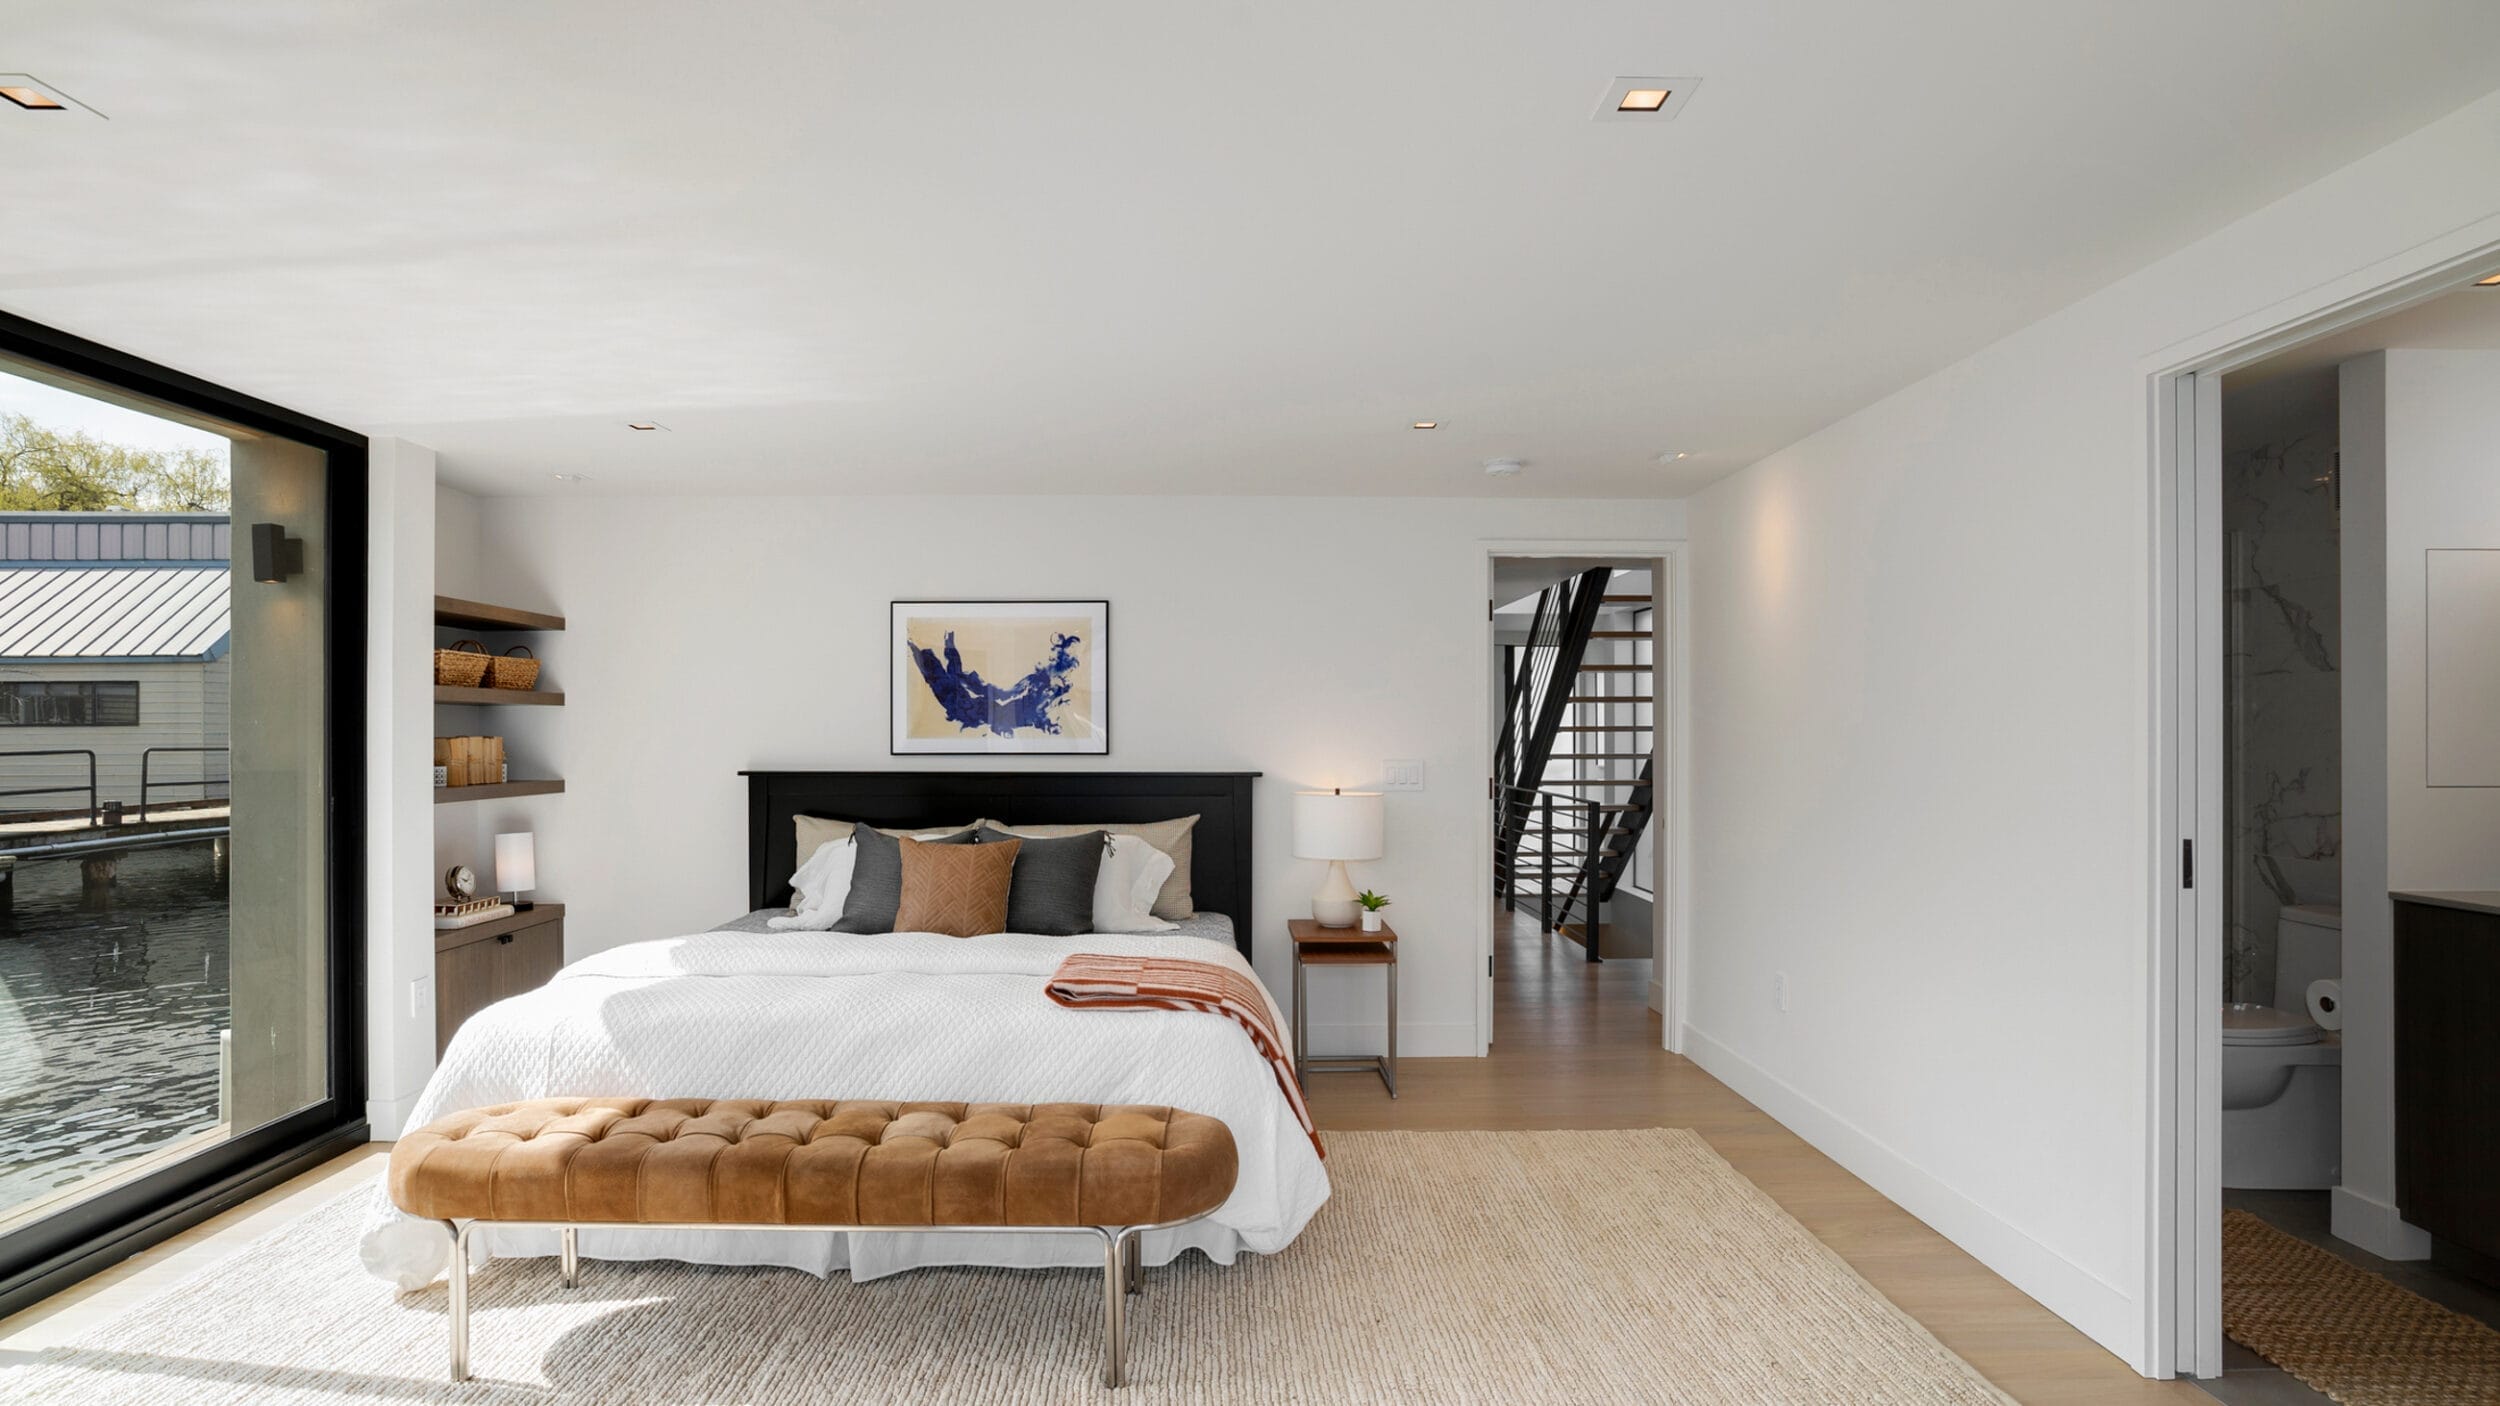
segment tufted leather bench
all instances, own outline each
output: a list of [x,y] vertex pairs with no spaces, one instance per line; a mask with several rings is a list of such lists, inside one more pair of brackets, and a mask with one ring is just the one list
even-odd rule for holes
[[387,1183],[394,1203],[412,1215],[444,1221],[451,1232],[451,1377],[466,1381],[468,1237],[482,1223],[560,1228],[564,1283],[578,1282],[578,1225],[941,1231],[1069,1231],[1097,1234],[1105,1244],[1105,1383],[1120,1386],[1125,1372],[1125,1295],[1141,1290],[1141,1233],[1194,1221],[1222,1206],[1234,1187],[1238,1155],[1228,1127],[1206,1115],[1162,1107],[817,1101],[675,1100],[578,1097],[534,1100],[467,1110],[406,1134],[392,1150]]

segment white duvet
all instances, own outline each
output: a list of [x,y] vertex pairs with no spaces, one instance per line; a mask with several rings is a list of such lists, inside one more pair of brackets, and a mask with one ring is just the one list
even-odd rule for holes
[[[566,967],[544,987],[486,1008],[459,1029],[409,1119],[412,1128],[470,1106],[563,1095],[1164,1104],[1209,1114],[1230,1126],[1241,1158],[1233,1197],[1208,1220],[1147,1236],[1143,1253],[1158,1265],[1193,1247],[1226,1264],[1241,1250],[1272,1254],[1288,1245],[1327,1198],[1330,1183],[1310,1141],[1247,1035],[1227,1018],[1189,1011],[1069,1011],[1045,996],[1044,981],[1069,952],[1176,956],[1252,970],[1234,949],[1179,935],[990,936],[967,940],[914,932],[870,936],[717,932],[613,948]],[[858,1234],[790,1230],[695,1232],[585,1229],[580,1238],[585,1257],[789,1266],[864,1279],[924,1265],[1096,1265],[1101,1251],[1093,1238],[1050,1234]],[[406,1289],[424,1285],[447,1265],[448,1239],[440,1224],[400,1214],[380,1189],[359,1249],[369,1271]],[[503,1230],[477,1234],[485,1254],[552,1255],[555,1232]]]

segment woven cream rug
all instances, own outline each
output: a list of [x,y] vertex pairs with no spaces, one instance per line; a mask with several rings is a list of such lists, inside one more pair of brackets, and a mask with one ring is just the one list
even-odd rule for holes
[[1132,1386],[1115,1396],[1098,1387],[1099,1272],[930,1270],[859,1285],[789,1271],[585,1262],[582,1288],[563,1291],[549,1261],[495,1261],[473,1278],[474,1384],[447,1386],[443,1286],[401,1296],[361,1272],[353,1247],[365,1197],[352,1193],[86,1336],[6,1372],[0,1398],[15,1403],[437,1402],[756,1403],[1576,1402],[1800,1403],[2001,1403],[2007,1400],[1687,1130],[1504,1133],[1337,1133],[1328,1138],[1335,1197],[1287,1252],[1222,1268],[1195,1256],[1150,1272],[1132,1313]]
[[2223,1324],[2226,1333],[2311,1387],[2349,1406],[2493,1406],[2500,1401],[2500,1331],[2443,1307],[2267,1223],[2249,1212],[2228,1209],[2223,1222]]

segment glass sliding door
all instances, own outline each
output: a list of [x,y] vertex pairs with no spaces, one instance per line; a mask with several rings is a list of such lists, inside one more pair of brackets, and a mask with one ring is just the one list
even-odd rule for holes
[[362,443],[349,435],[11,319],[0,319],[0,1312],[174,1228],[217,1196],[281,1174],[302,1157],[362,1135],[352,832],[361,744]]

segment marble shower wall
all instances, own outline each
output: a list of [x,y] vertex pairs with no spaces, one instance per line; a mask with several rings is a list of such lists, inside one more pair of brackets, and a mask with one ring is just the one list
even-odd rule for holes
[[2232,860],[2226,876],[2226,989],[2229,999],[2283,1004],[2274,989],[2277,914],[2285,905],[2340,902],[2340,645],[2336,371],[2331,367],[2240,389],[2226,385],[2224,402],[2225,660],[2225,803]]

